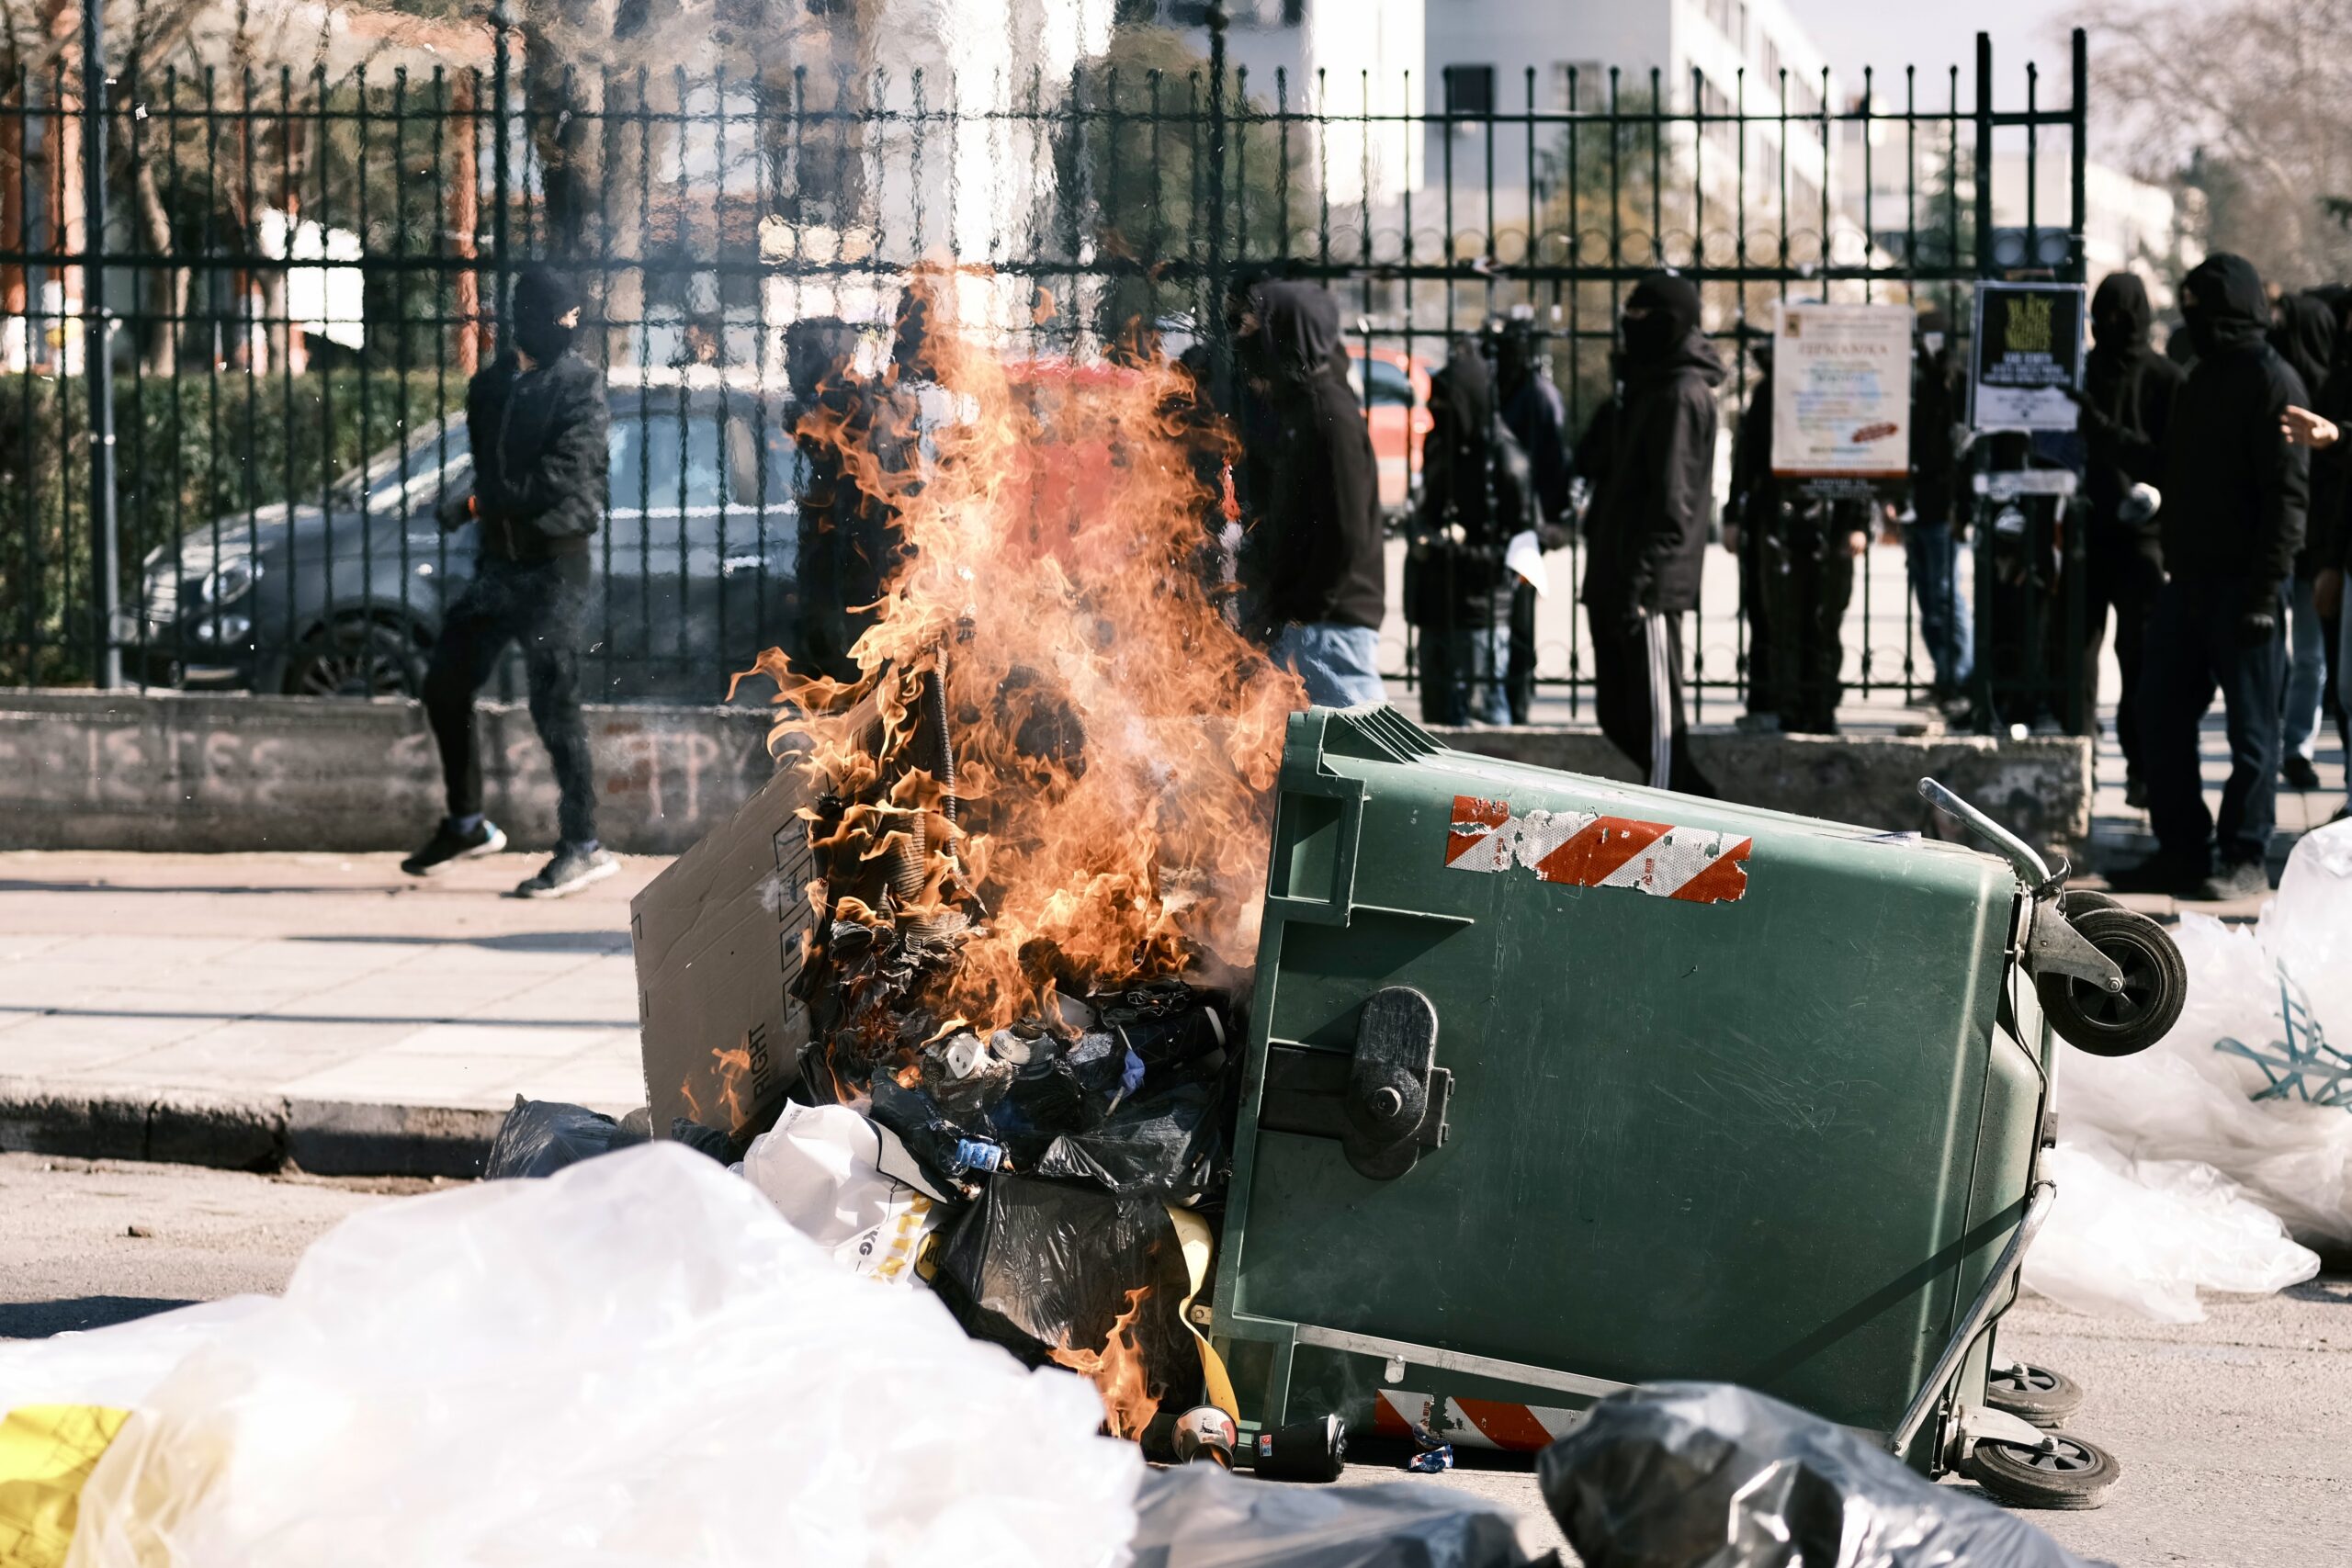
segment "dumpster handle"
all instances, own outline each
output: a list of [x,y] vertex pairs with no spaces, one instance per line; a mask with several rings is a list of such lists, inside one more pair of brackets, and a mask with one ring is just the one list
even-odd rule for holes
[[2043,1179],[2031,1188],[2023,1217],[2002,1251],[1970,1309],[1903,1416],[1890,1440],[1889,1450],[1899,1458],[1904,1454],[1958,1369],[1962,1359],[1992,1316],[1996,1297],[2016,1272],[2026,1247],[2044,1223],[2055,1196],[2055,1183]]
[[2036,851],[1945,785],[1932,778],[1921,778],[1917,792],[1930,804],[1962,821],[1999,849],[2027,877],[2038,894],[2051,883],[2053,876],[2046,862]]

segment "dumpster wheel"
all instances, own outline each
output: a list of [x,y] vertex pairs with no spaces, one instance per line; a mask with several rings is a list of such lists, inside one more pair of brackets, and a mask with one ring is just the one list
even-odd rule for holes
[[2010,1506],[2063,1509],[2098,1508],[2120,1473],[2120,1463],[2104,1449],[2079,1438],[2053,1433],[2047,1451],[1996,1439],[1974,1443],[1966,1462],[1966,1472],[1996,1500]]
[[2086,1397],[2081,1385],[2063,1372],[2028,1363],[2020,1362],[1991,1370],[1985,1382],[1985,1402],[1990,1407],[2012,1415],[2039,1427],[2055,1428],[2078,1411]]
[[2077,934],[2121,971],[2122,989],[2110,993],[2087,981],[2062,974],[2041,973],[2034,980],[2043,1012],[2058,1033],[2076,1047],[2095,1055],[2113,1057],[2135,1054],[2153,1044],[2172,1028],[2183,1009],[2188,987],[2186,965],[2173,940],[2153,920],[2125,909],[2093,907],[2069,921]]

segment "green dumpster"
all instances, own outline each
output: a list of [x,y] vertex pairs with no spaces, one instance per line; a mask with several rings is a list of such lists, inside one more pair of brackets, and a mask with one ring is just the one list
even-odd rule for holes
[[2036,1182],[2052,1053],[2035,979],[2128,1010],[2147,965],[2124,965],[2122,988],[2060,918],[2056,878],[1966,847],[1671,795],[1448,750],[1385,706],[1296,715],[1282,767],[1236,1156],[1210,1326],[1230,1359],[1250,1427],[1340,1411],[1351,1427],[1505,1448],[1539,1447],[1614,1388],[1676,1378],[1739,1382],[1886,1438],[1924,1472],[1960,1462],[1973,1439],[2036,1440],[1983,1399],[1994,1319],[2014,1292],[2014,1260],[2048,1195]]

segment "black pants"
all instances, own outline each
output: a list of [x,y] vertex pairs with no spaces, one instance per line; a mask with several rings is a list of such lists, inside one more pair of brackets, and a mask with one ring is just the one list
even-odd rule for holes
[[1847,541],[1851,532],[1842,519],[1791,515],[1759,543],[1758,584],[1769,637],[1770,693],[1784,730],[1794,733],[1835,734],[1837,708],[1842,695],[1842,623],[1852,596],[1856,565]]
[[1760,531],[1750,524],[1743,529],[1738,551],[1740,603],[1747,627],[1747,655],[1746,695],[1747,713],[1779,715],[1781,704],[1773,660],[1775,652],[1772,622],[1772,604],[1764,591],[1761,568],[1764,547]]
[[1523,580],[1514,581],[1510,616],[1507,698],[1510,722],[1519,725],[1529,723],[1537,671],[1536,627],[1537,594],[1533,586]]
[[2144,666],[2148,624],[2163,584],[2160,547],[2129,529],[2094,525],[2086,534],[2084,648],[2085,712],[2096,730],[2100,655],[2110,609],[2115,618],[2115,649],[2120,673],[2120,693],[2116,721],[2117,738],[2130,778],[2143,779],[2138,704]]
[[1713,798],[1718,792],[1698,771],[1690,757],[1681,680],[1681,615],[1675,614],[1637,615],[1629,618],[1602,611],[1593,615],[1593,651],[1597,716],[1603,733],[1643,770],[1644,781],[1653,786]]
[[[2224,702],[2231,767],[2218,821],[2218,852],[2224,863],[2263,863],[2273,830],[2281,738],[2280,698],[2287,655],[2282,634],[2252,649],[2240,645],[2236,628],[2245,607],[2245,585],[2231,581],[2188,581],[2174,578],[2162,587],[2151,619],[2140,696],[2140,737],[2153,825],[2165,855],[2191,866],[2203,863],[2216,840],[2217,824],[2204,803],[2199,761],[2199,726],[2218,689]],[[2282,592],[2277,616],[2282,627],[2288,612]]]
[[492,676],[509,642],[520,644],[526,661],[529,712],[548,754],[560,794],[560,831],[564,841],[578,844],[594,840],[594,779],[578,693],[578,660],[589,608],[590,558],[582,552],[523,565],[484,554],[478,562],[476,575],[446,614],[424,685],[423,698],[442,759],[449,816],[467,817],[482,812],[483,793],[480,752],[473,715],[474,696]]

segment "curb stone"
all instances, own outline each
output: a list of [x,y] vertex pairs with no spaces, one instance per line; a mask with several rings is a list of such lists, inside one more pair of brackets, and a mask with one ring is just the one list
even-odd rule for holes
[[0,1077],[0,1150],[86,1158],[150,1161],[259,1172],[294,1168],[317,1175],[473,1178],[477,1175],[506,1111],[497,1110],[215,1094],[190,1090],[100,1090],[45,1084],[36,1079]]

